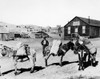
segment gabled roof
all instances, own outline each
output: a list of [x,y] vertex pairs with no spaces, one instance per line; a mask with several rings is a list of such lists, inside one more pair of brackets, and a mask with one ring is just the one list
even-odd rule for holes
[[65,27],[72,21],[76,18],[77,18],[89,25],[100,27],[100,20],[96,20],[89,18],[87,18],[76,16],[63,27]]
[[93,26],[100,26],[100,20],[95,20],[90,18],[86,18],[75,16],[80,19],[86,23]]

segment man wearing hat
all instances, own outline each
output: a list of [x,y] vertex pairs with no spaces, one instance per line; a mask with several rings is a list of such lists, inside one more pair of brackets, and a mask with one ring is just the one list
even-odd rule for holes
[[47,40],[45,36],[41,42],[41,44],[43,48],[42,50],[44,50],[42,52],[44,57],[45,55],[45,49],[49,44],[48,40]]

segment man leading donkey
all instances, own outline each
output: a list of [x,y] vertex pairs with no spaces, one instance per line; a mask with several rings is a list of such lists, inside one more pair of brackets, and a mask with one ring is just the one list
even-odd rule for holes
[[41,42],[41,44],[43,48],[42,50],[44,51],[42,51],[44,58],[46,54],[45,49],[48,45],[49,47],[49,42],[46,38],[45,36]]

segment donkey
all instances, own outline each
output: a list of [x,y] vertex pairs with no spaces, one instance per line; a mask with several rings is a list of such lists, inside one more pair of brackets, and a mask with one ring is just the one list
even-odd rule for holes
[[[46,53],[45,62],[46,67],[48,65],[47,62],[47,61],[51,55],[56,56],[61,56],[60,62],[60,66],[62,66],[63,57],[64,57],[67,52],[71,49],[72,51],[74,48],[74,43],[71,41],[68,42],[68,43],[61,45],[60,43],[57,53],[57,55],[54,55],[53,51],[51,54],[50,51],[50,47],[47,47],[45,50]],[[55,49],[54,48],[54,50],[55,50]]]
[[[75,44],[74,48],[74,52],[78,54],[79,62],[79,66],[78,70],[84,70],[84,62],[86,62],[86,58],[88,57],[88,63],[90,63],[90,65],[94,66],[94,63],[96,63],[96,59],[97,49],[96,47],[89,49],[83,44],[81,44],[76,41]],[[91,50],[93,49],[93,52],[91,54]],[[94,52],[94,50],[95,50],[95,51]]]
[[[36,59],[36,51],[34,49],[30,48],[28,44],[24,44],[22,45],[17,49],[13,49],[13,48],[7,47],[7,51],[8,49],[9,48],[9,51],[6,52],[13,51],[12,52],[12,53],[10,57],[13,59],[14,63],[15,70],[14,74],[17,75],[18,74],[17,70],[17,66],[18,62],[25,62],[23,60],[25,59],[30,61],[31,67],[30,73],[32,73],[34,70]],[[2,72],[0,70],[0,72],[2,76]],[[6,51],[4,49],[1,50]],[[11,53],[11,52],[10,52],[10,53]]]

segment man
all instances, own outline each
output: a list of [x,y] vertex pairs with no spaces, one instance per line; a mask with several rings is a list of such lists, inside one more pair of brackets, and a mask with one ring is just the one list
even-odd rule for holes
[[47,39],[46,38],[45,36],[41,42],[42,48],[43,46],[43,51],[42,52],[44,57],[46,55],[45,50],[46,47],[49,46],[49,43]]

